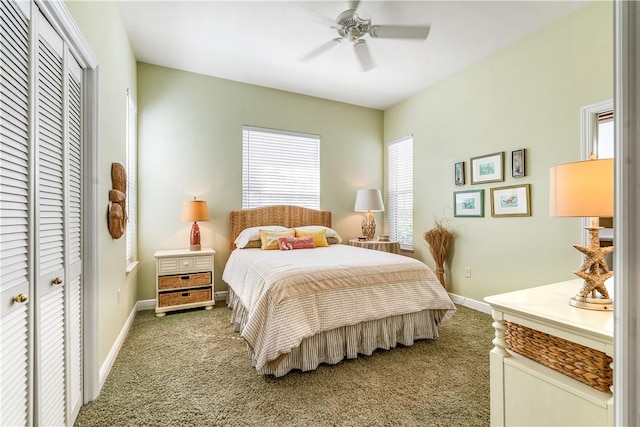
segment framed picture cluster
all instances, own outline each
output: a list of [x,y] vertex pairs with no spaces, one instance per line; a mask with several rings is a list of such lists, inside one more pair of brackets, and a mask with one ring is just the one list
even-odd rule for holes
[[[531,216],[531,207],[530,184],[518,185],[490,188],[491,217],[508,217]],[[454,192],[454,217],[484,217],[484,189],[478,189],[476,190],[458,191]]]
[[[498,152],[496,153],[470,158],[470,181],[471,185],[495,182],[501,182],[505,180],[505,152]],[[525,148],[511,151],[511,176],[514,178],[520,178],[526,176]],[[457,186],[465,185],[466,181],[465,161],[454,163],[454,184]]]
[[[521,184],[490,188],[490,204],[492,217],[512,217],[531,216],[531,198],[530,194],[531,184]],[[505,151],[470,158],[469,165],[471,185],[505,181]],[[484,217],[484,188],[464,191],[454,191],[453,195],[454,209],[454,217]],[[511,151],[511,177],[516,178],[523,178],[526,174],[525,148]],[[454,163],[454,185],[459,186],[464,186],[466,182],[465,161]]]

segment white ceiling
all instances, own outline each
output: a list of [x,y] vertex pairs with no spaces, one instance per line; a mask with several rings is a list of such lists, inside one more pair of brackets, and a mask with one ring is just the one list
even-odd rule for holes
[[375,39],[365,36],[376,67],[366,73],[361,70],[350,42],[343,42],[322,55],[309,61],[303,61],[302,56],[337,36],[336,30],[330,27],[340,13],[348,8],[348,1],[305,1],[299,2],[248,1],[151,1],[122,1],[120,8],[136,58],[140,61],[232,80],[379,109],[386,109],[446,77],[538,30],[584,5],[584,1],[361,1],[357,13],[370,17],[373,25],[432,25],[427,41]]

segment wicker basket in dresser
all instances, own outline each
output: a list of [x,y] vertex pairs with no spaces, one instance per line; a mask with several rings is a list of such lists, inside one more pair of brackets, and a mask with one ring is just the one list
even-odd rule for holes
[[158,251],[153,255],[156,259],[156,307],[155,312],[158,317],[163,316],[169,311],[186,309],[198,307],[204,307],[208,310],[212,309],[214,305],[213,275],[214,271],[214,256],[215,250],[206,248],[199,251],[179,250],[168,250]]

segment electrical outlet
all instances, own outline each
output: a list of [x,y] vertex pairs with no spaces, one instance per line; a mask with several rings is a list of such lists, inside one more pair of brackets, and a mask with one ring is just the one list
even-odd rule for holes
[[117,289],[116,294],[116,296],[117,304],[121,303],[120,302],[120,293],[121,293],[120,289]]
[[465,277],[467,278],[471,278],[471,267],[466,267],[465,270]]

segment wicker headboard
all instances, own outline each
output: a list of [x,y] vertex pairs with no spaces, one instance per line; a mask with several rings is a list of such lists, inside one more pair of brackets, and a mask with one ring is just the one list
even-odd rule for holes
[[230,211],[230,236],[229,240],[230,252],[236,248],[234,242],[239,233],[246,228],[258,226],[275,225],[281,225],[289,228],[307,225],[322,225],[327,227],[331,227],[331,212],[311,209],[289,205],[280,205]]

